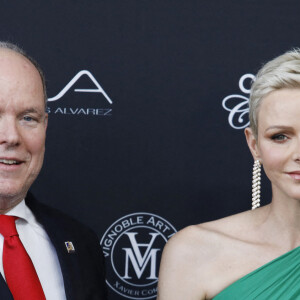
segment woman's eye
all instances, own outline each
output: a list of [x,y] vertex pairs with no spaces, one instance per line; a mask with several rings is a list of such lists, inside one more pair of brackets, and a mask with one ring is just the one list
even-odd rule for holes
[[277,134],[273,136],[272,135],[271,139],[277,141],[283,141],[287,139],[287,137],[283,134]]

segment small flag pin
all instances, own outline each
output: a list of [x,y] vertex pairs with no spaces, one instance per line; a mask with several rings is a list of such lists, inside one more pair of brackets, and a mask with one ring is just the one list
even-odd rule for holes
[[66,248],[69,254],[70,253],[74,253],[75,252],[75,248],[72,242],[68,241],[66,243],[65,241]]

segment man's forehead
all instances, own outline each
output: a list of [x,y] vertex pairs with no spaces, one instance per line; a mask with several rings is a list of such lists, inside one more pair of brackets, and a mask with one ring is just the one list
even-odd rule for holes
[[21,106],[21,102],[31,102],[30,99],[34,100],[36,97],[38,100],[39,98],[44,107],[44,97],[43,86],[41,78],[39,73],[35,66],[25,57],[21,54],[9,49],[0,48],[0,100],[7,105],[14,105],[16,100],[20,100],[17,106]]
[[32,63],[23,55],[13,50],[4,48],[0,48],[0,64],[5,67],[6,66],[12,68],[23,68],[29,71],[30,70],[38,73],[38,71]]
[[33,65],[31,61],[21,54],[9,49],[4,48],[0,48],[0,77],[5,78],[16,78],[16,79],[20,76],[27,79],[31,79],[41,83],[42,85],[42,81],[39,72],[35,66]]

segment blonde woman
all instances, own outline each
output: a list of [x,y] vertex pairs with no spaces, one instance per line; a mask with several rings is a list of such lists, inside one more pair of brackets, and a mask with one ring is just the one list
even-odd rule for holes
[[[264,65],[258,73],[251,89],[250,102],[250,127],[245,129],[246,139],[255,163],[254,177],[255,181],[254,209],[218,220],[185,228],[174,236],[165,247],[160,268],[158,300],[198,300],[205,299],[224,300],[241,299],[246,300],[261,299],[300,299],[300,109],[300,50],[296,49],[283,54]],[[272,202],[265,206],[259,208],[259,171],[261,164],[272,185]]]

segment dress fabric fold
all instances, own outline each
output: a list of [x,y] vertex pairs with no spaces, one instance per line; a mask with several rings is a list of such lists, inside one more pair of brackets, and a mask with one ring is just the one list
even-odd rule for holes
[[213,298],[213,300],[233,300],[237,299],[250,300],[256,299],[261,300],[271,299],[274,300],[278,299],[287,300],[291,300],[300,299],[300,247],[297,247],[262,266],[241,278],[230,285]]

